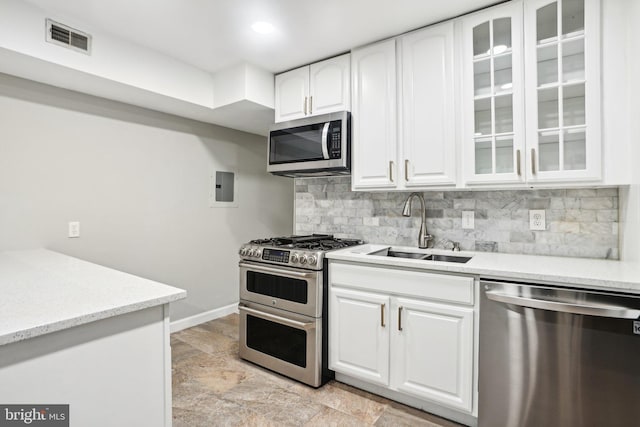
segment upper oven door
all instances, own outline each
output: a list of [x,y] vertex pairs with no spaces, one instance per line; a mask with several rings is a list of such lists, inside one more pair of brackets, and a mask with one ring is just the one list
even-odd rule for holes
[[323,271],[308,271],[297,269],[242,261],[239,265],[240,269],[240,299],[265,305],[313,317],[322,317],[322,289]]
[[301,170],[348,169],[348,112],[339,112],[276,124],[271,128],[268,143],[268,162],[267,171],[274,173]]

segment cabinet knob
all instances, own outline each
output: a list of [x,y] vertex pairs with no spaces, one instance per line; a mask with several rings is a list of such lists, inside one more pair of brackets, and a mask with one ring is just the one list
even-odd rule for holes
[[303,104],[304,114],[305,115],[307,115],[307,102],[308,98],[305,96]]

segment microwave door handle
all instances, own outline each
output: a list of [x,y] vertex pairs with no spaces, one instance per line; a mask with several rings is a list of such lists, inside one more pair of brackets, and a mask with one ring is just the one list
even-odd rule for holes
[[329,131],[330,122],[328,122],[324,124],[322,134],[322,139],[321,141],[323,158],[326,160],[330,159],[329,158],[328,146],[329,144],[329,134],[328,129]]

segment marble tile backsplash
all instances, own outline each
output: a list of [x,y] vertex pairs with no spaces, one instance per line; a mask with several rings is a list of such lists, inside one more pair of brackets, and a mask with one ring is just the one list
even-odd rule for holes
[[[619,259],[618,218],[618,188],[603,188],[599,189],[568,189],[477,191],[423,191],[427,208],[427,231],[434,236],[435,247],[444,248],[446,240],[459,242],[463,250]],[[416,246],[420,222],[420,202],[415,199],[411,218],[401,216],[401,211],[409,192],[351,192],[350,177],[328,177],[324,178],[299,178],[295,180],[295,234],[320,233],[333,234],[337,237],[359,238],[368,242],[404,246]],[[532,231],[529,228],[529,209],[545,209],[546,231]],[[462,211],[475,211],[475,229],[461,229]]]

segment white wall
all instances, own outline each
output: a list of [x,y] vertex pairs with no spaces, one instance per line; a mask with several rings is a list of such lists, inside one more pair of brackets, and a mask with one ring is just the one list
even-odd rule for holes
[[[629,120],[630,153],[629,157],[632,161],[632,185],[621,189],[621,239],[622,259],[640,263],[640,169],[636,166],[640,156],[640,83],[638,77],[640,73],[640,57],[638,53],[638,47],[640,43],[640,2],[636,0],[627,0],[626,14],[628,25],[628,36],[626,42],[628,66],[628,86],[626,90],[628,98],[628,106],[626,110]],[[625,109],[621,108],[620,114],[624,113]]]
[[[0,47],[104,78],[199,105],[210,107],[213,105],[212,76],[204,71],[167,56],[142,47],[96,29],[87,27],[84,23],[75,21],[66,16],[61,17],[43,10],[27,2],[19,0],[0,0]],[[92,52],[90,56],[49,43],[45,42],[45,18],[50,18],[92,35]]]
[[[188,299],[172,305],[172,321],[235,303],[238,298],[237,248],[251,238],[292,233],[293,180],[265,174],[265,138],[224,128],[180,118],[0,74],[0,250],[45,247],[87,260],[179,287],[188,290]],[[239,208],[210,208],[208,203],[209,179],[214,170],[231,170],[239,172]],[[66,237],[68,221],[81,221],[81,237],[73,240]]]

